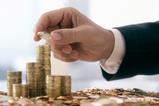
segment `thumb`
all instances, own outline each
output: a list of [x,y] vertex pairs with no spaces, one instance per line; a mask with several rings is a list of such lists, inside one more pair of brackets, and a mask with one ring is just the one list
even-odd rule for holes
[[57,44],[68,44],[78,42],[79,37],[78,39],[76,28],[71,28],[73,29],[69,28],[71,29],[59,29],[51,32],[51,37],[54,43]]

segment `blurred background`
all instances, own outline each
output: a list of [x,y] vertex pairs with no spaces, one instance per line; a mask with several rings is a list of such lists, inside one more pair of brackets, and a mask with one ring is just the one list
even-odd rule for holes
[[[25,68],[26,62],[34,61],[36,56],[35,55],[35,48],[37,44],[33,41],[34,27],[40,15],[47,11],[48,11],[64,7],[73,7],[77,9],[94,21],[96,23],[105,28],[109,28],[138,23],[149,21],[155,21],[159,19],[159,0],[1,0],[0,3],[0,90],[6,90],[6,74],[8,70],[19,70],[23,71],[23,77],[25,80]],[[94,87],[101,88],[117,88],[115,87],[122,88],[139,88],[150,91],[159,91],[159,85],[158,81],[159,79],[159,75],[151,76],[137,76],[132,78],[115,81],[111,81],[109,82],[105,80],[102,76],[98,61],[91,63],[81,61],[70,63],[66,63],[52,58],[53,64],[52,71],[56,71],[60,73],[64,72],[72,75],[72,86],[73,90],[78,90],[86,88]]]

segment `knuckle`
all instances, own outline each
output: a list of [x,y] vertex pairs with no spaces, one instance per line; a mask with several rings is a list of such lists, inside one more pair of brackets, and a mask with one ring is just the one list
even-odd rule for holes
[[71,11],[77,11],[75,8],[71,7],[67,7],[66,10]]
[[43,14],[42,14],[40,18],[42,20],[47,18],[48,14],[48,12],[47,12]]
[[63,9],[68,13],[72,14],[76,14],[78,10],[72,7],[67,7]]

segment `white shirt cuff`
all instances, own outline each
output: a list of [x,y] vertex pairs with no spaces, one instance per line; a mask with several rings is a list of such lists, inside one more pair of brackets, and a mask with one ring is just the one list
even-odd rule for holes
[[101,67],[105,70],[104,71],[108,73],[109,74],[116,74],[120,66],[124,56],[125,52],[125,41],[123,37],[123,36],[119,30],[115,29],[111,29],[112,33],[113,32],[115,40],[114,48],[112,53],[108,59],[102,59],[100,62]]

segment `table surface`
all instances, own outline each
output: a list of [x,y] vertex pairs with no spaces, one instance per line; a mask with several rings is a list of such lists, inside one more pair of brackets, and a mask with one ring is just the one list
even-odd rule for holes
[[[137,78],[131,78],[128,80],[123,80],[113,81],[109,81],[109,82],[103,79],[104,80],[81,80],[83,79],[79,80],[72,80],[72,91],[83,90],[81,89],[90,88],[95,88],[93,87],[98,88],[105,89],[120,88],[128,89],[128,88],[132,89],[133,88],[137,88],[142,89],[146,91],[151,91],[158,92],[159,90],[159,85],[158,81],[154,81],[141,79]],[[7,91],[7,82],[2,80],[0,80],[0,91]],[[149,87],[146,86],[149,85]]]

